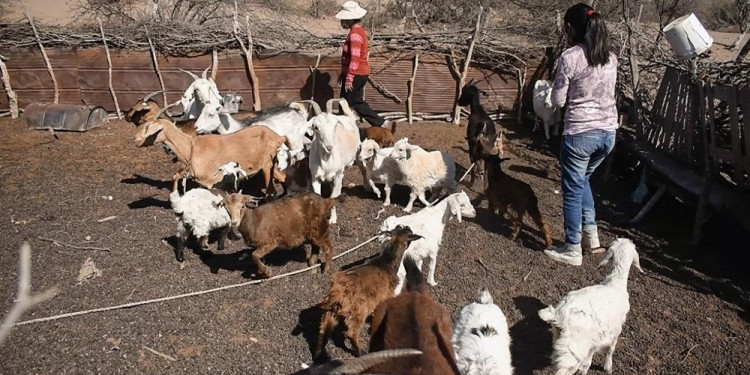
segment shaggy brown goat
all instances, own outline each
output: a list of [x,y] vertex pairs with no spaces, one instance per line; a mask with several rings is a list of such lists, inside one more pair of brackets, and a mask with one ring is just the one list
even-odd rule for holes
[[502,169],[501,163],[510,158],[501,158],[495,154],[484,157],[487,174],[488,186],[485,191],[491,211],[499,210],[500,214],[508,213],[513,223],[513,228],[511,240],[515,241],[522,227],[524,214],[529,214],[542,232],[547,247],[553,246],[549,229],[538,207],[538,199],[530,185],[506,174]]
[[323,274],[330,268],[332,256],[329,222],[332,207],[345,199],[345,194],[333,199],[325,198],[313,193],[293,195],[256,207],[252,204],[258,200],[252,196],[237,193],[228,195],[218,204],[224,206],[229,214],[232,227],[238,229],[246,245],[255,248],[252,257],[257,267],[258,277],[267,278],[271,276],[271,270],[262,263],[262,258],[276,248],[293,249],[308,243],[312,244],[312,251],[307,258],[309,266],[316,265],[320,251],[325,260],[321,261]]
[[441,304],[436,301],[427,286],[420,270],[411,257],[404,257],[407,279],[405,292],[383,302],[375,309],[370,330],[371,335],[370,352],[402,348],[414,348],[423,352],[421,356],[393,360],[370,368],[369,372],[375,373],[392,374],[458,375],[459,371],[456,364],[452,343],[452,326],[450,314]]
[[324,312],[321,321],[318,340],[314,355],[317,359],[328,340],[330,335],[342,319],[347,329],[345,336],[351,341],[353,349],[357,355],[362,355],[362,350],[359,343],[360,331],[366,319],[373,311],[378,304],[393,295],[394,289],[398,280],[396,274],[399,264],[404,252],[411,242],[423,237],[413,234],[410,228],[403,226],[399,226],[390,232],[391,238],[384,246],[380,256],[361,266],[338,272],[334,274],[332,283],[328,294],[320,304]]
[[371,139],[375,141],[381,148],[392,147],[395,141],[396,123],[392,122],[391,130],[383,127],[375,127],[361,128],[359,129],[360,135],[360,141],[364,141],[366,139]]

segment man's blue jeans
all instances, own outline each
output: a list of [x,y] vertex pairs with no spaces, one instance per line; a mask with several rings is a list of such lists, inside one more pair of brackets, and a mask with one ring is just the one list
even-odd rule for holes
[[583,226],[596,225],[594,201],[589,181],[591,175],[609,153],[614,149],[616,131],[591,130],[582,133],[563,136],[560,159],[562,171],[562,185],[565,240],[566,244],[581,244]]

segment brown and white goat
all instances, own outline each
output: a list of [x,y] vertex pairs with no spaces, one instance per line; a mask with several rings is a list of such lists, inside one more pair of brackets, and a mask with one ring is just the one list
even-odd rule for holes
[[346,196],[342,195],[337,198],[325,198],[313,193],[293,195],[255,207],[256,198],[237,193],[228,195],[220,204],[224,206],[229,214],[232,227],[238,229],[246,245],[255,249],[251,256],[257,267],[258,277],[267,278],[271,276],[271,270],[261,262],[263,257],[277,248],[292,249],[310,243],[313,247],[307,259],[309,267],[317,263],[319,254],[323,257],[321,261],[323,274],[329,270],[332,259],[332,249],[329,220],[332,208],[339,202],[343,201]]
[[360,135],[360,141],[364,141],[366,139],[372,139],[382,148],[392,147],[395,142],[396,123],[393,122],[390,130],[386,128],[382,127],[373,127],[361,128],[359,129]]
[[[250,177],[261,170],[264,175],[264,185],[267,195],[273,187],[271,180],[272,176],[283,184],[286,175],[277,170],[275,159],[279,147],[287,141],[286,137],[280,136],[265,126],[259,126],[249,127],[235,133],[224,135],[205,135],[197,137],[192,137],[179,130],[170,120],[158,119],[143,124],[138,130],[135,137],[135,143],[140,147],[145,147],[157,143],[165,143],[176,155],[179,160],[185,164],[192,178],[203,187],[212,188],[222,180],[223,176],[216,173],[220,166],[233,161],[238,162]],[[178,173],[174,179],[182,178]]]
[[411,242],[423,237],[413,234],[410,228],[403,226],[399,226],[390,232],[391,238],[383,247],[381,254],[376,258],[361,266],[337,272],[334,276],[328,294],[319,305],[324,311],[322,316],[318,340],[314,355],[318,357],[328,341],[331,333],[342,320],[347,329],[345,335],[351,342],[354,352],[358,355],[362,355],[362,349],[359,342],[360,331],[366,319],[374,310],[377,305],[392,295],[397,282],[396,272],[404,252]]
[[411,258],[405,257],[404,264],[407,274],[407,280],[405,292],[383,302],[375,309],[370,330],[371,335],[370,352],[403,348],[413,348],[424,352],[421,356],[394,360],[370,368],[369,372],[376,373],[393,374],[458,375],[459,371],[456,364],[452,343],[452,326],[450,313],[441,304],[437,302],[426,284],[422,273]]
[[523,225],[523,218],[526,213],[530,215],[542,233],[547,247],[553,246],[549,229],[538,207],[538,198],[529,184],[508,175],[502,169],[502,162],[510,159],[500,157],[496,155],[489,155],[484,157],[487,176],[488,186],[485,191],[491,211],[498,210],[500,214],[508,213],[513,224],[511,240],[515,241]]

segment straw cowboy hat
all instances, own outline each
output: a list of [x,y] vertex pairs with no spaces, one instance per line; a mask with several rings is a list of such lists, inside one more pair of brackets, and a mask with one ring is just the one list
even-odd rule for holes
[[343,20],[355,20],[360,19],[365,16],[368,11],[361,7],[357,2],[353,1],[346,1],[342,6],[342,10],[339,11],[335,16],[336,19]]

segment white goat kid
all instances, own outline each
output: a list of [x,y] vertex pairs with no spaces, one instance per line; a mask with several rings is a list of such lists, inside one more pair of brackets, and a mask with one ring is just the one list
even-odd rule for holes
[[510,351],[511,341],[507,321],[501,309],[493,303],[493,298],[485,287],[480,293],[478,301],[469,304],[463,308],[457,321],[454,326],[453,339],[453,345],[458,367],[462,375],[513,375],[513,370]]
[[381,198],[381,192],[374,183],[379,182],[384,184],[385,197],[384,206],[390,205],[390,197],[392,186],[403,181],[403,175],[396,160],[390,156],[393,149],[390,147],[381,149],[377,142],[371,139],[365,139],[361,144],[357,158],[359,163],[364,166],[365,170],[364,175],[364,184],[365,188],[375,193],[378,198]]
[[434,193],[440,192],[438,196],[455,191],[456,184],[455,179],[455,162],[448,152],[440,151],[427,152],[418,146],[410,145],[406,139],[402,139],[394,144],[391,156],[397,161],[404,178],[403,183],[411,188],[410,199],[403,211],[410,212],[417,197],[426,206],[431,206],[424,195],[428,189]]
[[546,139],[550,139],[549,128],[555,125],[554,135],[559,135],[559,130],[560,118],[559,109],[553,107],[551,98],[552,92],[552,82],[548,80],[537,80],[534,85],[533,98],[533,106],[535,114],[536,114],[535,125],[532,131],[536,131],[540,120],[542,121]]
[[641,272],[638,253],[632,241],[624,238],[617,238],[610,247],[598,267],[602,267],[612,260],[612,265],[610,273],[601,284],[587,287],[568,293],[563,300],[554,307],[550,306],[537,312],[541,319],[550,323],[553,327],[553,337],[557,337],[553,345],[553,360],[557,369],[556,375],[571,375],[579,371],[585,375],[591,365],[594,354],[607,348],[604,370],[608,373],[612,373],[612,357],[620,334],[630,308],[627,284],[630,268],[632,264]]
[[180,70],[190,75],[194,80],[191,84],[185,91],[179,102],[182,106],[184,111],[180,121],[195,119],[199,117],[205,107],[209,107],[217,105],[222,106],[223,99],[219,92],[217,85],[211,77],[207,77],[207,71],[210,67],[205,69],[200,77],[191,72],[181,69]]
[[230,217],[226,210],[217,204],[224,198],[218,191],[201,188],[196,188],[188,191],[181,197],[176,189],[169,196],[173,211],[178,215],[176,256],[178,261],[184,261],[183,251],[185,242],[191,234],[197,238],[203,251],[208,251],[208,236],[212,230],[222,228],[217,250],[224,250],[225,240],[230,229]]
[[[441,201],[414,214],[399,217],[391,216],[385,219],[380,228],[381,231],[391,231],[399,225],[409,226],[413,233],[422,236],[423,238],[412,242],[404,253],[404,257],[411,257],[421,271],[424,259],[430,259],[430,264],[427,281],[428,285],[437,285],[435,278],[436,259],[442,239],[444,229],[448,222],[454,218],[460,223],[463,217],[472,218],[476,216],[476,212],[467,194],[462,191],[450,195]],[[403,287],[406,271],[402,261],[397,272],[398,282],[393,295],[399,295]]]
[[[338,197],[341,193],[345,169],[354,163],[360,144],[359,131],[354,120],[348,116],[339,116],[331,113],[331,102],[337,100],[341,101],[341,106],[348,108],[347,102],[342,99],[330,99],[326,113],[321,113],[312,118],[312,124],[314,135],[310,151],[309,162],[312,180],[312,186],[315,193],[321,194],[321,183],[333,181],[333,185],[331,194],[332,198]],[[331,214],[331,223],[335,223],[337,218],[336,213],[336,208],[334,207]]]

